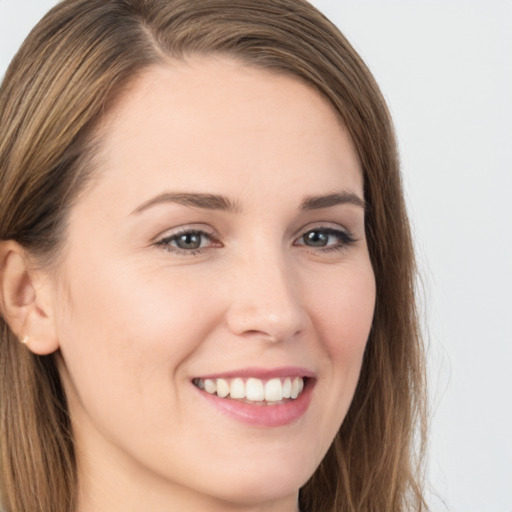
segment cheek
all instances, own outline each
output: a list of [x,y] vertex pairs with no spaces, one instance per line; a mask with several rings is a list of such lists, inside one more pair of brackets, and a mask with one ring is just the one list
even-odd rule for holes
[[[188,404],[179,393],[186,376],[187,361],[204,339],[215,317],[213,312],[197,319],[198,296],[204,293],[204,282],[181,279],[159,279],[140,269],[97,265],[95,272],[74,273],[69,280],[69,296],[71,307],[61,313],[61,350],[64,364],[61,369],[72,416],[75,422],[87,426],[81,431],[84,437],[92,430],[101,432],[106,438],[116,440],[128,450],[149,450],[141,440],[148,429],[167,441],[166,431],[178,429]],[[161,451],[161,445],[152,448]]]
[[358,366],[362,358],[372,323],[375,304],[375,281],[373,272],[369,263],[349,270],[337,278],[329,280],[322,292],[314,295],[315,313],[324,347],[332,361],[337,361],[346,368],[350,366],[352,361]]
[[[108,338],[110,344],[134,345],[142,339],[147,347],[152,344],[162,343],[183,329],[184,324],[191,328],[194,324],[194,303],[197,307],[198,298],[201,294],[201,281],[195,281],[163,278],[157,271],[150,272],[137,266],[108,265],[99,262],[94,268],[86,269],[79,273],[72,273],[69,280],[69,301],[73,306],[71,311],[65,312],[63,316],[69,316],[71,324],[83,331],[95,332],[102,338]],[[79,264],[74,268],[85,268]],[[158,332],[161,336],[152,336]]]
[[197,308],[198,298],[203,293],[201,280],[182,282],[178,279],[163,279],[137,268],[102,263],[94,266],[92,258],[89,262],[94,267],[94,271],[78,264],[73,267],[85,269],[82,273],[75,272],[69,275],[68,299],[62,302],[73,305],[62,311],[60,319],[60,330],[61,348],[64,360],[79,392],[86,393],[91,381],[97,389],[101,384],[107,394],[130,392],[134,396],[141,395],[149,389],[156,389],[178,377],[180,365],[197,347],[210,327],[208,316],[201,322],[197,322]]
[[319,464],[344,420],[352,401],[359,378],[363,357],[372,323],[375,299],[375,282],[371,265],[362,263],[364,265],[351,265],[335,272],[316,286],[315,291],[310,293],[312,318],[318,338],[317,350],[321,350],[319,374],[321,378],[317,381],[316,389],[318,400],[315,404],[315,431],[325,434],[316,438],[312,449]]

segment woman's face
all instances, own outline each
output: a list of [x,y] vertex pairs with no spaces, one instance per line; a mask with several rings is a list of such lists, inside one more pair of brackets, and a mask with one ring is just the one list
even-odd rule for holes
[[61,367],[77,441],[82,505],[111,500],[119,510],[190,510],[216,510],[229,503],[241,505],[267,504],[265,510],[293,510],[298,491],[321,461],[346,414],[357,383],[374,308],[375,286],[365,238],[362,171],[348,132],[318,93],[295,79],[221,59],[196,57],[185,63],[151,69],[128,91],[100,129],[101,145],[95,177],[73,207],[69,219],[67,244],[55,291],[56,323],[61,349]]

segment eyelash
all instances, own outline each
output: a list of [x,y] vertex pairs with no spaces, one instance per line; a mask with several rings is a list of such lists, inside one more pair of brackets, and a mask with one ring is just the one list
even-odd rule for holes
[[156,242],[155,245],[175,254],[182,255],[194,255],[199,254],[209,247],[205,248],[200,247],[196,249],[184,249],[171,245],[171,242],[177,242],[178,239],[186,235],[191,236],[198,236],[202,239],[209,239],[211,242],[220,244],[213,235],[202,230],[192,229],[184,229],[180,231],[164,238]]
[[[174,246],[172,242],[176,243],[180,237],[186,236],[196,236],[201,237],[201,243],[205,238],[220,248],[221,244],[212,234],[202,230],[192,229],[184,229],[155,242],[155,246],[160,247],[172,253],[180,255],[193,256],[202,253],[212,247],[199,247],[196,249],[185,249]],[[300,243],[294,242],[294,246],[303,246],[313,251],[327,252],[342,251],[356,242],[356,240],[348,230],[337,229],[329,227],[319,227],[309,229],[302,234],[297,240],[304,240],[304,237],[313,233],[330,236],[334,236],[338,238],[338,242],[334,244],[326,246],[309,246],[304,243]]]
[[[347,230],[338,229],[329,227],[318,227],[309,229],[300,236],[298,240],[303,240],[309,234],[316,233],[324,235],[338,237],[338,242],[332,245],[326,246],[319,246],[318,249],[323,252],[340,251],[345,249],[355,243],[356,240],[351,233]],[[299,243],[301,244],[294,243],[294,245],[302,245],[312,250],[316,250],[315,246],[308,246],[304,243]]]

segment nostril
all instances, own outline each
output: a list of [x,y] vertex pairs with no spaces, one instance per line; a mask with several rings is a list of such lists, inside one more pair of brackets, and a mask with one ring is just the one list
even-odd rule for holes
[[250,330],[246,332],[243,334],[247,337],[251,338],[255,337],[259,337],[262,339],[271,343],[275,343],[279,342],[279,340],[278,336],[266,332],[255,330]]
[[291,339],[298,338],[301,334],[303,330],[300,329],[294,332],[292,331],[287,331],[284,329],[281,331],[274,331],[275,333],[252,329],[241,333],[241,336],[250,340],[260,340],[267,343],[271,344],[275,344]]

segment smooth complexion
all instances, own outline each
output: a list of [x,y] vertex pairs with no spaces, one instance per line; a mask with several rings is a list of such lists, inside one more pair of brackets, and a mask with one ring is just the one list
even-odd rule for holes
[[[79,512],[179,511],[295,511],[298,491],[318,466],[344,418],[354,392],[373,315],[376,288],[365,238],[362,170],[347,131],[323,97],[294,78],[252,68],[227,59],[196,57],[146,71],[133,85],[99,129],[102,143],[95,177],[70,211],[67,240],[57,279],[51,284],[62,371],[76,437],[80,482]],[[305,389],[295,402],[236,402],[201,390],[198,382],[217,377],[282,381],[287,376],[307,377]]]

